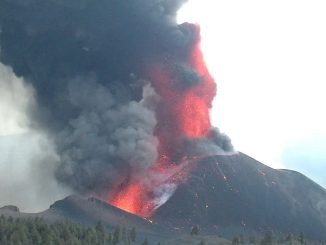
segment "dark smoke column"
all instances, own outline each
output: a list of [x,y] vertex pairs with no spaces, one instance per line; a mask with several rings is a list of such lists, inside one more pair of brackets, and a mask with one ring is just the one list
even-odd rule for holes
[[57,179],[74,189],[78,194],[95,195],[127,211],[147,217],[163,202],[186,175],[183,167],[191,158],[232,149],[229,140],[211,127],[209,112],[215,93],[215,84],[205,65],[200,48],[199,26],[189,24],[176,25],[176,12],[184,1],[168,0],[24,0],[0,0],[0,7],[0,61],[12,67],[16,75],[24,77],[35,89],[39,108],[31,108],[30,115],[34,120],[33,127],[46,131],[55,144],[60,160],[56,172]]

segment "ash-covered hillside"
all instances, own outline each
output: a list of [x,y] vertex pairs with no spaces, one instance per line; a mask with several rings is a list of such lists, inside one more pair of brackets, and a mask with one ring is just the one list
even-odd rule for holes
[[300,173],[289,170],[275,170],[263,164],[244,154],[240,153],[232,155],[220,155],[207,158],[198,163],[186,182],[180,185],[170,200],[158,209],[152,218],[160,222],[166,222],[175,227],[189,227],[196,223],[209,233],[214,232],[230,233],[239,232],[264,232],[270,230],[281,233],[297,233],[304,232],[309,238],[320,239],[326,239],[326,190]]

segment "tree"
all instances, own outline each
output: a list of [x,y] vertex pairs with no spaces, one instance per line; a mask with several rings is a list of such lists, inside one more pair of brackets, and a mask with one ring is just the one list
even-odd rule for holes
[[100,233],[104,233],[104,228],[101,221],[98,221],[95,227],[96,232]]
[[149,245],[148,239],[146,237],[144,241],[142,244],[143,245]]
[[193,235],[199,235],[200,229],[199,231],[199,226],[198,225],[194,225],[191,229],[191,230],[190,234]]
[[114,245],[119,243],[120,241],[120,227],[116,227],[113,233],[112,243],[114,244]]
[[106,239],[106,244],[111,245],[112,243],[112,234],[111,233],[109,234],[108,235]]
[[240,243],[240,241],[238,237],[234,237],[232,240],[232,245],[239,245]]
[[19,233],[18,231],[15,231],[11,234],[10,238],[11,238],[10,240],[15,244],[22,244]]
[[239,237],[239,242],[240,244],[244,244],[245,242],[244,236],[241,234]]
[[121,241],[122,241],[124,245],[127,245],[127,232],[125,227],[123,227],[121,233]]
[[292,244],[292,242],[293,238],[291,233],[289,234],[285,237],[285,242],[289,243],[287,244]]
[[97,232],[98,239],[100,242],[100,244],[104,244],[105,242],[105,233],[104,228],[101,221],[98,221],[95,228],[96,234]]
[[261,242],[261,245],[272,245],[273,241],[273,233],[271,231],[267,231],[264,236],[264,237]]
[[[53,245],[84,245],[89,244],[100,245],[104,244],[108,245],[112,245],[111,235],[108,236],[108,240],[105,240],[106,236],[104,232],[104,229],[99,222],[95,228],[86,228],[80,225],[68,222],[60,223],[56,223],[49,225],[45,223],[42,219],[22,219],[18,220],[11,218],[0,217],[0,244],[9,245],[27,245],[31,244],[36,245],[42,244]],[[121,240],[119,228],[117,228],[118,234],[118,240]]]
[[299,236],[298,237],[298,241],[301,243],[299,244],[304,244],[304,236],[303,232],[300,232]]
[[205,243],[202,239],[201,242],[200,241],[199,245],[205,245]]
[[34,230],[33,228],[30,234],[31,240],[32,238],[32,243],[36,245],[41,244],[42,240],[40,235],[37,229],[34,227]]
[[254,235],[253,235],[249,237],[249,243],[252,244],[256,244],[256,239]]
[[136,231],[135,227],[133,227],[130,232],[130,240],[133,242],[137,241],[136,240]]

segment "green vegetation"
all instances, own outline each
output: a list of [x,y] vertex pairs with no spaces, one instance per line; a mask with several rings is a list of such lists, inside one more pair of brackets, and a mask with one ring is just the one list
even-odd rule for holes
[[142,244],[143,245],[149,245],[149,243],[147,239],[147,237]]
[[205,244],[204,240],[200,240],[202,241],[198,244],[201,245],[205,245]]
[[132,228],[130,232],[130,238],[131,242],[135,242],[136,240],[136,229],[134,228]]
[[37,218],[29,219],[14,219],[11,217],[7,218],[1,215],[0,220],[0,244],[3,245],[66,245],[108,245],[121,244],[126,245],[133,244],[136,240],[136,231],[134,228],[129,232],[125,228],[115,227],[113,234],[106,232],[101,222],[98,222],[94,228],[90,228],[77,224],[69,222],[49,224],[45,223],[42,219]]
[[282,235],[284,236],[279,235],[275,235],[272,231],[268,231],[263,235],[261,236],[259,235],[256,237],[253,235],[248,236],[247,238],[242,234],[238,236],[232,237],[234,238],[230,241],[232,245],[239,245],[243,244],[254,245],[254,244],[261,245],[272,245],[276,244],[293,245],[306,245],[310,244],[317,245],[323,245],[325,244],[321,241],[309,241],[305,239],[304,233],[299,233],[299,235],[288,234]]
[[260,244],[263,245],[272,245],[273,243],[273,233],[270,231],[269,231],[265,233],[264,237],[261,241]]
[[200,230],[198,225],[194,225],[191,229],[190,234],[193,235],[199,235],[200,231]]
[[240,243],[240,241],[238,237],[234,237],[232,240],[232,245],[239,245]]
[[[15,219],[11,217],[0,216],[0,245],[90,245],[149,245],[154,244],[146,238],[137,238],[136,228],[128,229],[118,226],[113,229],[107,229],[100,221],[92,227],[88,227],[78,224],[70,222],[61,222],[49,224],[39,218],[23,219]],[[200,234],[200,230],[199,226],[195,225],[191,228],[190,234],[186,236],[170,240],[165,244],[176,245],[186,244],[199,245],[209,245],[213,244],[228,245],[272,245],[276,244],[293,245],[325,244],[323,243],[310,243],[305,237],[303,233],[297,235],[287,234],[281,237],[277,236],[273,232],[269,231],[262,235],[251,235],[247,237],[242,234],[230,240],[223,239],[219,236],[211,236]],[[161,245],[163,243],[156,242],[157,245]]]

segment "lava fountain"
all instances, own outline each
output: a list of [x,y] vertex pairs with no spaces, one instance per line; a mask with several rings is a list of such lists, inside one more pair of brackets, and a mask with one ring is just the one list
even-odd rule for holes
[[[134,214],[145,217],[151,216],[151,215],[159,205],[156,201],[155,192],[168,185],[175,187],[186,179],[190,164],[189,163],[194,159],[182,151],[185,138],[186,139],[196,140],[208,137],[212,128],[209,111],[216,93],[216,86],[213,78],[207,69],[200,46],[200,26],[187,23],[183,25],[195,32],[195,40],[188,53],[184,57],[183,64],[197,73],[199,81],[197,83],[185,88],[176,88],[177,84],[182,84],[184,81],[175,81],[182,78],[178,77],[172,64],[177,63],[172,58],[169,62],[155,63],[148,67],[148,77],[161,99],[156,114],[158,121],[155,134],[159,141],[158,150],[159,156],[158,160],[147,173],[148,179],[146,180],[127,181],[121,186],[116,191],[109,199],[109,203],[121,209]],[[188,165],[187,167],[183,167],[181,172],[180,165]]]

